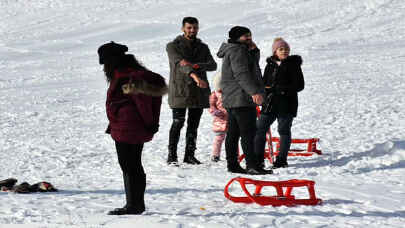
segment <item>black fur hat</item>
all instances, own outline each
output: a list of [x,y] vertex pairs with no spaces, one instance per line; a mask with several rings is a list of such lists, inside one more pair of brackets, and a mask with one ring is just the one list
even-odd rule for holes
[[239,26],[233,26],[229,32],[229,38],[234,41],[236,41],[242,36],[248,33],[252,33],[251,32],[247,27]]
[[125,45],[119,44],[112,41],[110,42],[102,45],[98,48],[99,62],[100,64],[104,64],[106,59],[108,59],[112,57],[123,56],[126,54],[124,53],[128,51],[128,47]]

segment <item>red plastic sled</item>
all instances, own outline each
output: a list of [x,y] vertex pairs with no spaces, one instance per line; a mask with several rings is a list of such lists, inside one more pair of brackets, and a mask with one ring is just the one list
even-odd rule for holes
[[[310,205],[318,205],[322,203],[321,199],[316,198],[314,187],[315,182],[308,180],[299,180],[295,179],[284,181],[264,181],[254,180],[246,178],[237,177],[232,179],[231,179],[225,187],[224,192],[225,197],[230,200],[236,203],[256,203],[262,206],[268,206],[266,205],[277,206],[281,206]],[[228,190],[229,186],[235,181],[240,183],[242,189],[246,195],[242,197],[231,196]],[[294,195],[291,194],[294,187],[307,187],[309,194],[309,199],[296,199]],[[276,188],[277,196],[265,196],[261,195],[261,189],[266,186],[271,186]],[[250,184],[255,185],[255,191],[253,195],[248,191],[246,185]]]
[[[291,145],[296,144],[307,144],[306,149],[290,149],[288,155],[289,156],[312,156],[316,154],[321,155],[322,151],[317,148],[317,143],[319,143],[320,139],[318,138],[310,138],[306,139],[291,139]],[[266,135],[267,148],[265,148],[264,158],[269,160],[270,163],[273,163],[275,157],[278,155],[280,146],[280,138],[278,137],[272,137],[271,129],[270,128],[266,134]],[[245,157],[244,153],[238,156],[238,161],[241,162]],[[256,107],[257,112],[257,116],[260,116],[260,108]],[[275,149],[272,143],[276,143]]]

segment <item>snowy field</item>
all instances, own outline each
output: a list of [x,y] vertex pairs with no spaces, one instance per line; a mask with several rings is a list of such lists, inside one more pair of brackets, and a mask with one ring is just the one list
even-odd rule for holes
[[[0,0],[0,180],[12,177],[31,183],[47,180],[61,190],[57,193],[27,195],[0,192],[0,227],[255,227],[404,227],[405,221],[405,70],[405,5],[403,0],[371,0],[363,1],[341,0],[296,0],[288,1],[265,0],[237,1],[221,0],[192,1],[170,0],[116,0]],[[243,25],[251,28],[255,40],[262,52],[261,68],[265,67],[265,57],[270,56],[273,38],[283,36],[292,45],[292,54],[302,55],[306,89],[299,94],[300,106],[293,127],[293,138],[320,137],[323,156],[289,158],[289,169],[276,170],[274,175],[254,176],[256,180],[314,179],[317,196],[324,200],[321,206],[265,207],[253,204],[236,204],[224,198],[223,191],[226,183],[236,175],[226,172],[223,150],[221,163],[211,163],[209,159],[213,134],[211,130],[211,117],[207,111],[203,115],[199,132],[197,157],[205,164],[199,166],[183,165],[179,168],[166,166],[168,135],[172,115],[166,97],[162,106],[161,127],[153,141],[144,145],[143,162],[147,174],[146,213],[136,216],[107,216],[107,211],[124,205],[123,183],[112,138],[104,133],[107,123],[104,104],[107,86],[96,52],[99,45],[112,40],[127,44],[132,52],[149,68],[168,78],[169,69],[165,45],[179,34],[182,17],[191,15],[199,17],[201,26],[199,37],[209,45],[214,56],[232,26]],[[184,128],[178,156],[184,157]],[[230,190],[235,194],[241,193],[235,184]]]

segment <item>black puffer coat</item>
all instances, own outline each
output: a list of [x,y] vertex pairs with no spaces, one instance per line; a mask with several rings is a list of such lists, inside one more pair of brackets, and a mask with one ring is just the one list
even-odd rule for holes
[[[266,65],[263,77],[263,81],[266,88],[266,97],[264,106],[269,103],[269,107],[266,112],[274,112],[280,114],[291,114],[295,117],[297,115],[298,103],[298,97],[297,93],[304,89],[304,77],[301,69],[302,59],[299,55],[292,55],[283,60],[280,65],[277,64],[275,59],[272,57],[267,58],[267,65]],[[269,100],[269,94],[272,94]]]

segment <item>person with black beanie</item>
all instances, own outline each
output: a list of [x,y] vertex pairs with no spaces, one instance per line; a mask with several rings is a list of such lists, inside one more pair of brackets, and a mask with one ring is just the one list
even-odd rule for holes
[[[260,51],[252,40],[252,36],[251,32],[248,28],[241,26],[234,26],[229,32],[229,37],[228,42],[222,44],[216,56],[223,59],[221,73],[222,71],[221,85],[223,93],[223,105],[228,112],[229,124],[225,145],[227,164],[228,171],[234,173],[245,173],[253,175],[268,174],[273,172],[270,170],[264,170],[259,164],[254,153],[254,140],[256,129],[256,106],[261,104],[263,101],[264,88],[261,77],[261,71],[259,65]],[[246,170],[241,167],[238,161],[238,146],[240,137],[243,151],[246,157]]]
[[134,56],[130,54],[125,54],[128,50],[127,46],[117,43],[111,42],[103,45],[98,49],[99,63],[103,65],[106,78],[109,85],[106,102],[106,110],[109,123],[106,133],[110,134],[114,141],[118,158],[119,164],[123,173],[126,199],[126,205],[121,208],[116,208],[107,214],[112,215],[137,214],[142,214],[145,210],[144,196],[146,185],[146,175],[143,168],[141,157],[144,143],[152,140],[153,136],[159,129],[159,123],[160,109],[162,101],[162,96],[167,93],[168,89],[163,77],[158,74],[148,70],[138,62]]

